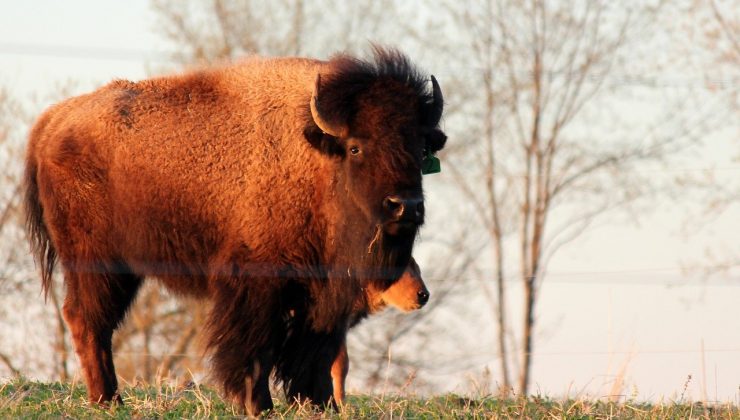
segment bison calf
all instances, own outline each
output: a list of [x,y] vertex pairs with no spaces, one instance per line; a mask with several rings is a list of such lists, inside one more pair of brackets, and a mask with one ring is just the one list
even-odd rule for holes
[[[427,302],[430,295],[422,278],[420,270],[415,260],[411,258],[409,265],[398,281],[385,290],[367,289],[363,301],[358,306],[351,320],[350,328],[356,325],[367,316],[381,311],[388,306],[394,307],[404,312],[409,312],[422,308]],[[345,398],[345,383],[349,368],[349,357],[346,342],[343,342],[331,369],[331,373],[333,385],[333,395],[336,402],[342,404]]]

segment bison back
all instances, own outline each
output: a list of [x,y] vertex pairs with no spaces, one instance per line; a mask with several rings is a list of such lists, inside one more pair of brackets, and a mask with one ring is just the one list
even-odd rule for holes
[[[305,60],[257,60],[232,66],[134,83],[125,81],[114,82],[92,93],[67,100],[51,109],[40,119],[29,143],[29,170],[35,173],[39,201],[51,241],[67,264],[94,269],[96,264],[123,263],[137,274],[176,279],[175,283],[228,271],[235,257],[254,264],[256,270],[298,262],[314,259],[317,245],[311,234],[322,229],[316,225],[323,156],[303,139],[306,111],[317,63]],[[185,288],[203,291],[206,283],[196,282]]]

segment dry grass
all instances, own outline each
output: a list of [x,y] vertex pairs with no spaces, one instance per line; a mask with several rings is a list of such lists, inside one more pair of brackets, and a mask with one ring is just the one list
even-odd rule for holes
[[[472,399],[449,394],[430,398],[417,398],[409,396],[350,396],[343,410],[321,412],[309,405],[288,405],[276,399],[276,408],[267,415],[271,418],[332,418],[343,419],[366,418],[464,418],[475,419],[502,418],[565,419],[661,419],[665,418],[698,419],[740,419],[740,409],[732,404],[708,406],[697,403],[646,404],[629,401],[620,403],[604,401],[568,400],[561,401],[537,397],[502,400],[490,397]],[[90,405],[86,402],[84,388],[81,384],[42,383],[18,378],[0,385],[0,418],[185,418],[236,418],[241,417],[236,409],[222,400],[213,389],[194,385],[183,387],[140,385],[125,387],[122,392],[125,405],[105,408]]]

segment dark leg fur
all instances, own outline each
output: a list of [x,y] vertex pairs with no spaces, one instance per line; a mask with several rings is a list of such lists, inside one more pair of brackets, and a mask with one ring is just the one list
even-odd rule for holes
[[72,334],[76,351],[83,369],[87,386],[89,401],[96,403],[103,403],[111,401],[122,403],[121,397],[117,393],[117,380],[113,363],[111,346],[113,333],[125,316],[127,310],[134,299],[142,281],[140,277],[129,274],[100,274],[82,273],[65,270],[65,280],[67,291],[63,309],[64,317]]
[[327,407],[331,405],[337,409],[336,403],[332,400],[333,386],[331,372],[333,364],[339,353],[341,345],[344,341],[346,333],[343,329],[325,333],[313,331],[307,324],[300,325],[300,319],[298,325],[294,325],[286,342],[282,348],[278,369],[278,376],[284,383],[285,392],[289,402],[309,400],[315,404]]
[[249,279],[248,283],[243,280],[220,279],[216,281],[213,305],[208,324],[208,328],[210,336],[208,346],[213,349],[213,367],[215,378],[222,382],[225,394],[240,406],[245,408],[249,415],[258,416],[262,411],[272,409],[273,405],[269,387],[269,380],[274,364],[274,355],[276,344],[282,341],[280,333],[284,330],[282,319],[276,319],[279,291],[275,281],[263,279]]

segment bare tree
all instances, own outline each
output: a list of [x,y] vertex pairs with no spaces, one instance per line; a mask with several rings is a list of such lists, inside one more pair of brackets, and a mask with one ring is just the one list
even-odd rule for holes
[[[724,125],[726,129],[735,131],[729,135],[737,137],[740,129],[740,11],[733,2],[718,0],[701,1],[695,0],[687,0],[691,19],[685,26],[688,33],[697,41],[683,48],[687,50],[695,49],[709,57],[709,65],[703,66],[702,71],[707,89],[713,96],[723,99],[729,105]],[[683,177],[681,181],[701,190],[700,198],[703,223],[698,224],[700,229],[705,223],[710,223],[740,205],[740,185],[733,176],[724,177],[714,169],[698,177]],[[740,268],[740,258],[734,250],[729,251],[714,249],[710,245],[705,258],[711,261],[708,267],[701,270],[707,277],[731,272]],[[740,148],[734,143],[735,150],[727,164],[737,164],[740,160]],[[696,218],[692,217],[689,222],[693,229],[697,229]]]
[[[13,161],[19,156],[20,146],[14,127],[21,118],[22,112],[19,104],[11,97],[6,89],[2,86],[0,93],[0,164],[4,169],[0,176],[0,238],[2,238],[2,248],[0,248],[0,256],[2,262],[0,266],[0,289],[4,295],[16,292],[20,287],[16,277],[18,269],[17,264],[20,257],[15,249],[19,236],[18,222],[21,199],[20,181],[20,174],[18,165],[13,165]],[[19,374],[18,364],[14,359],[15,355],[10,353],[5,349],[0,349],[0,361],[11,374]],[[0,311],[4,312],[9,309],[2,307]]]
[[740,17],[737,8],[733,8],[729,2],[721,4],[716,0],[710,0],[708,3],[711,10],[711,15],[713,19],[714,25],[708,27],[707,34],[711,40],[715,41],[714,47],[720,45],[719,51],[717,51],[719,59],[735,65],[740,61]]
[[[631,56],[643,57],[639,46],[651,39],[652,20],[663,5],[636,4],[627,9],[606,1],[562,2],[493,0],[443,3],[453,25],[464,37],[453,51],[460,51],[452,61],[461,65],[458,71],[469,86],[447,120],[454,137],[464,140],[446,152],[451,177],[476,214],[477,220],[490,242],[490,268],[495,273],[485,285],[487,295],[494,297],[502,392],[513,386],[511,365],[518,366],[517,391],[526,395],[530,381],[538,292],[546,274],[547,262],[561,247],[579,236],[599,219],[658,190],[659,184],[633,170],[641,165],[658,165],[705,133],[708,110],[687,114],[685,105],[675,103],[659,108],[646,128],[614,125],[630,112],[616,108],[632,87],[649,82],[630,75]],[[506,306],[506,283],[517,276],[524,291],[524,309],[518,329],[518,359],[513,361],[508,336],[511,323]]]
[[130,314],[114,336],[113,346],[115,351],[117,374],[126,380],[132,381],[138,379],[150,382],[154,382],[163,378],[172,378],[186,374],[195,375],[203,372],[205,366],[203,362],[203,351],[197,340],[197,334],[203,327],[207,306],[204,302],[194,300],[173,299],[160,288],[156,282],[150,282],[144,285]]
[[[49,329],[51,334],[39,334],[51,339],[50,343],[31,343],[28,336],[11,336],[18,332],[18,328],[0,328],[10,336],[0,338],[0,342],[8,346],[8,350],[0,348],[0,358],[8,371],[14,374],[31,370],[40,373],[47,373],[63,380],[68,379],[68,366],[71,356],[65,336],[66,329],[61,313],[60,291],[58,286],[50,295],[51,308],[43,308],[38,298],[41,286],[35,281],[36,273],[29,253],[23,225],[21,176],[23,168],[26,130],[34,114],[13,97],[3,87],[0,91],[0,167],[4,168],[0,176],[0,253],[2,260],[0,267],[0,294],[3,298],[0,313],[5,312],[0,319],[9,326],[16,326],[19,320],[27,320],[39,332]],[[55,350],[55,356],[51,358],[44,357],[46,351],[32,351],[32,346],[50,344]],[[51,96],[56,98],[68,92],[67,87],[61,87]],[[38,311],[38,316],[28,316]]]
[[24,266],[26,262],[22,251],[23,239],[20,210],[21,196],[19,184],[20,175],[19,168],[14,162],[19,157],[21,148],[18,139],[18,130],[14,128],[21,111],[18,103],[12,99],[4,87],[0,92],[0,167],[4,168],[0,176],[0,292],[3,303],[0,307],[0,355],[0,371],[15,375],[26,369],[29,363],[28,358],[18,352],[16,332],[12,327],[20,318],[18,312],[23,301],[29,297],[29,288],[25,287]]
[[383,25],[382,38],[393,39],[392,22],[400,23],[403,19],[393,15],[397,8],[393,3],[384,1],[355,3],[327,0],[284,0],[269,2],[255,1],[211,0],[206,2],[186,3],[169,0],[153,0],[153,7],[160,23],[158,31],[179,49],[173,58],[176,62],[186,65],[210,63],[256,54],[271,56],[283,56],[298,55],[321,56],[363,45],[373,39],[367,36],[379,37]]
[[302,8],[300,0],[282,1],[267,3],[254,1],[238,2],[223,0],[215,0],[199,3],[187,3],[164,0],[157,0],[152,3],[161,25],[158,29],[164,37],[181,49],[173,58],[180,63],[187,65],[209,63],[251,54],[272,52],[276,56],[300,51],[300,29]]

